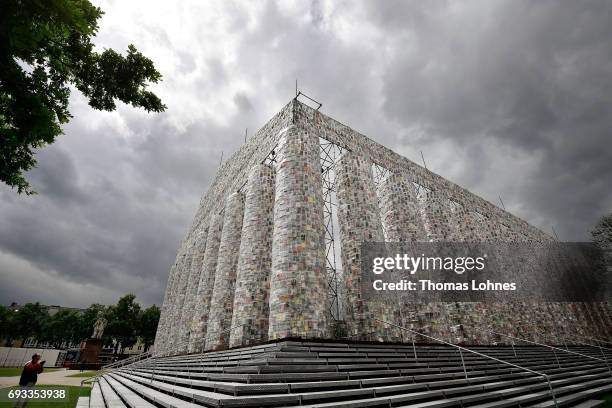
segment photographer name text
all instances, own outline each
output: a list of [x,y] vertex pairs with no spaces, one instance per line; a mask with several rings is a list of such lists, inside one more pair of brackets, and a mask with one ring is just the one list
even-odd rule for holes
[[[377,276],[389,271],[402,271],[412,276],[422,271],[427,272],[453,272],[457,275],[461,275],[467,272],[481,272],[485,270],[486,266],[487,255],[478,256],[452,257],[428,256],[410,256],[406,254],[398,254],[393,257],[377,257],[372,260],[372,272]],[[516,282],[499,282],[488,280],[472,280],[468,282],[438,282],[427,279],[404,279],[394,282],[388,282],[381,279],[377,279],[372,282],[373,290],[378,291],[479,291],[513,291],[517,290]]]
[[436,282],[429,280],[421,280],[415,281],[403,280],[396,282],[386,282],[380,279],[373,282],[373,288],[377,291],[463,291],[516,291],[516,283],[512,282],[495,282],[488,280],[482,282],[474,280],[470,282]]

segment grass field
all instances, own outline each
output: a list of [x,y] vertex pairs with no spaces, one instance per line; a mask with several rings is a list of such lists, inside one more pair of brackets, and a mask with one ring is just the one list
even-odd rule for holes
[[[17,367],[11,368],[2,367],[1,369],[0,367],[0,377],[4,377],[19,376],[21,375],[22,368],[21,367]],[[61,368],[46,368],[45,367],[44,372],[49,372],[61,370]]]
[[86,378],[87,377],[91,377],[96,375],[97,371],[84,371],[82,372],[77,372],[74,374],[68,375],[65,377],[82,377]]
[[[37,402],[29,401],[27,404],[27,408],[75,408],[78,397],[81,396],[89,396],[91,392],[91,387],[85,387],[81,388],[77,386],[42,385],[34,387],[37,389],[66,389],[68,392],[69,400],[65,402],[51,401],[46,402],[40,401],[35,401]],[[0,408],[11,408],[14,406],[14,402],[0,401]],[[11,387],[15,389],[19,387]],[[3,391],[2,395],[6,395]]]

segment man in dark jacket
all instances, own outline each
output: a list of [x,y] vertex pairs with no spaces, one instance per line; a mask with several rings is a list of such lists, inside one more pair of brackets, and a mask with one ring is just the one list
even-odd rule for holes
[[[40,361],[41,357],[40,353],[35,353],[30,361],[25,364],[22,371],[19,383],[21,389],[26,390],[33,387],[37,383],[38,374],[42,373],[44,368],[45,361]],[[14,406],[17,408],[24,408],[27,403],[27,398],[20,397]]]

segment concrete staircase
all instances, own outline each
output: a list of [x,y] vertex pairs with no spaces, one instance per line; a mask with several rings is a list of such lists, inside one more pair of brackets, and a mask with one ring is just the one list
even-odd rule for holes
[[[442,345],[418,345],[413,349],[412,344],[296,341],[286,340],[257,346],[207,353],[148,359],[107,372],[95,382],[89,399],[81,398],[78,403],[80,408],[144,408],[163,407],[167,408],[292,406],[315,407],[555,407],[547,379],[534,373],[482,356]],[[570,350],[600,359],[592,359],[576,354],[556,351],[536,346],[473,346],[472,350],[549,376],[558,406],[589,407],[603,406],[603,401],[597,401],[597,396],[612,391],[612,375],[599,349],[587,346],[570,346]],[[606,358],[612,363],[612,349],[608,349]]]

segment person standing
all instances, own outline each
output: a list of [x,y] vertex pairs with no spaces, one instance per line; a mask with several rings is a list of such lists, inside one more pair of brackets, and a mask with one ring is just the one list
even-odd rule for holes
[[[39,353],[35,353],[32,357],[32,359],[24,365],[19,382],[20,390],[26,391],[34,387],[36,383],[38,378],[38,374],[42,373],[44,368],[45,361],[43,359],[41,362],[41,356]],[[20,397],[15,404],[14,408],[25,408],[28,401],[28,399],[21,396]]]

